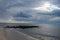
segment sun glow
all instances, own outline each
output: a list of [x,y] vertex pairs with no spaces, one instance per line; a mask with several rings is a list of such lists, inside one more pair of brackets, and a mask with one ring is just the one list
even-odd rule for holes
[[13,19],[14,18],[10,16],[6,22],[9,23],[32,23],[32,21],[17,21]]
[[8,18],[8,21],[6,22],[12,23],[13,21],[13,17]]
[[50,4],[52,3],[47,2],[45,3],[39,7],[35,8],[32,9],[43,11],[51,12],[56,9],[60,9],[60,8],[55,5]]

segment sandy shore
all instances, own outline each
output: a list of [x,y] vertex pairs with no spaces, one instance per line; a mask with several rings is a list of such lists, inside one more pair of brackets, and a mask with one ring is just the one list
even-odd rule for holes
[[14,29],[1,28],[0,29],[0,40],[40,40],[38,39],[37,39],[28,35],[25,34],[17,31]]
[[0,40],[7,40],[6,36],[5,35],[5,29],[4,28],[0,28]]

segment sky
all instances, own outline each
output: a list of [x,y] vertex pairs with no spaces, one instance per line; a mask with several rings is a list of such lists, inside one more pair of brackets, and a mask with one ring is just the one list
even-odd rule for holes
[[10,23],[35,23],[40,24],[45,23],[56,24],[60,24],[60,0],[0,0],[0,22],[3,23],[5,22]]

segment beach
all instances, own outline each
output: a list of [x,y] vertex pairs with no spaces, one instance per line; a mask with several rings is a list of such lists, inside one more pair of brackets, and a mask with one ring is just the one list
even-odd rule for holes
[[23,33],[15,30],[13,27],[12,29],[6,28],[0,28],[0,40],[40,40],[33,37]]

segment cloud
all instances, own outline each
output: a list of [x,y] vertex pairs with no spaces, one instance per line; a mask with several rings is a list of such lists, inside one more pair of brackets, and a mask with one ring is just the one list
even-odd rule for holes
[[60,6],[60,0],[51,0],[51,3],[56,5]]
[[49,23],[54,24],[60,24],[60,17],[53,17],[49,19]]
[[23,12],[21,12],[17,14],[13,17],[20,17],[27,18],[32,17],[32,16]]
[[54,10],[52,13],[52,15],[59,16],[60,18],[60,10]]
[[[1,21],[4,22],[2,21],[7,22],[7,21],[10,22],[22,22],[20,21],[24,22],[37,23],[48,23],[53,22],[49,20],[58,20],[59,20],[60,14],[60,10],[56,9],[51,12],[47,12],[43,11],[42,12],[37,10],[31,9],[34,8],[39,7],[43,4],[47,2],[50,2],[51,4],[58,5],[59,7],[59,3],[55,2],[57,3],[54,2],[58,0],[53,1],[53,0],[52,1],[48,0],[3,0],[1,1],[0,2],[0,23]],[[12,18],[12,19],[11,20],[11,18]],[[54,22],[55,22],[56,21],[54,21]]]
[[54,17],[49,20],[52,21],[60,20],[60,17]]

